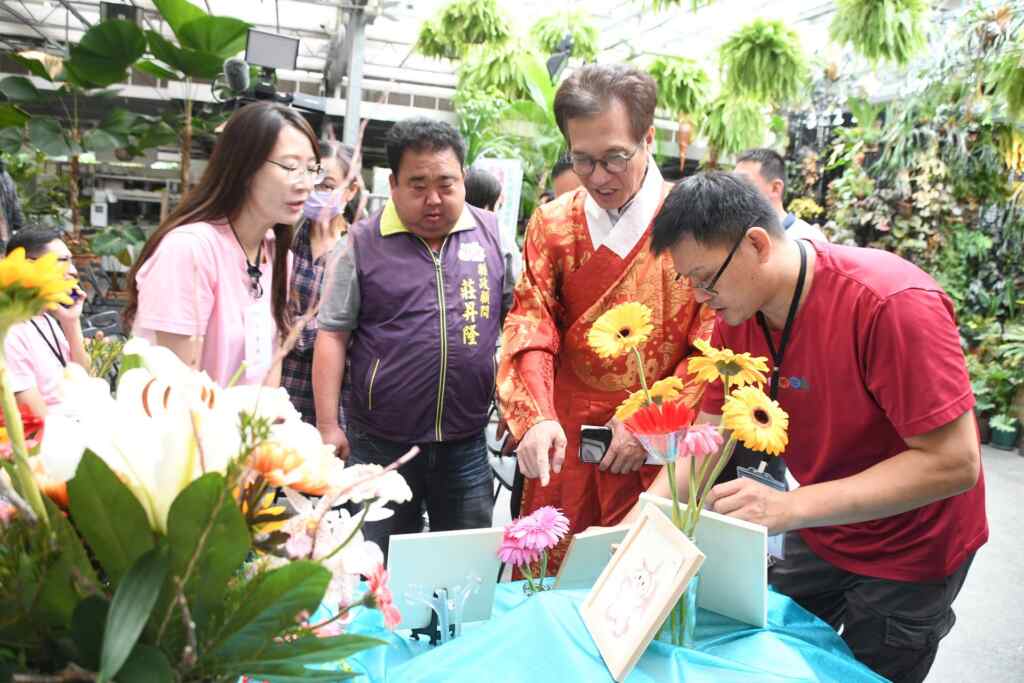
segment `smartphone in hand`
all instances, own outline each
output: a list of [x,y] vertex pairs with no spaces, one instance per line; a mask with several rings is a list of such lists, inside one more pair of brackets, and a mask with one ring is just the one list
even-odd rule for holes
[[581,462],[591,464],[599,464],[610,447],[612,439],[612,431],[610,427],[601,426],[582,425],[581,432],[579,457]]

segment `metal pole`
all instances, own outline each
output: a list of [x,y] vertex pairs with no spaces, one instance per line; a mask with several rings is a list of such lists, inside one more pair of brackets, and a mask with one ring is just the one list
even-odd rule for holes
[[366,21],[367,17],[362,9],[353,9],[348,28],[352,33],[351,44],[351,53],[349,57],[348,83],[346,98],[346,111],[344,120],[343,141],[346,145],[354,146],[357,142],[359,133],[365,42]]

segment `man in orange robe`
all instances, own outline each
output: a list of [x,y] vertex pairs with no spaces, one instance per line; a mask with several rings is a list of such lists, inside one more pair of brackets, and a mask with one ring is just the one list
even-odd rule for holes
[[[653,331],[641,348],[648,383],[676,374],[685,382],[681,398],[690,407],[698,405],[704,384],[688,378],[686,363],[695,339],[709,339],[715,315],[695,301],[686,280],[678,281],[671,259],[650,253],[651,223],[671,185],[664,183],[653,157],[656,86],[648,74],[623,65],[589,65],[572,74],[559,88],[554,105],[557,121],[569,144],[574,168],[584,186],[537,209],[527,228],[524,248],[525,270],[515,290],[515,301],[504,325],[498,391],[503,415],[516,446],[520,469],[526,477],[522,510],[525,515],[546,504],[561,508],[570,519],[570,535],[593,525],[609,526],[618,523],[657,475],[658,467],[643,464],[647,453],[613,415],[621,402],[641,386],[634,356],[602,359],[587,345],[587,332],[598,317],[613,306],[630,301],[645,304],[652,312]],[[600,465],[582,463],[579,458],[580,430],[583,425],[607,425],[612,428],[613,440]],[[549,569],[556,572],[568,543],[568,536],[549,559]]]

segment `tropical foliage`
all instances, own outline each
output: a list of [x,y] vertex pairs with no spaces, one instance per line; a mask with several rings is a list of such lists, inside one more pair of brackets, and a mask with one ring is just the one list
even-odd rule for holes
[[719,52],[720,64],[724,74],[724,89],[730,93],[760,102],[779,105],[792,102],[801,96],[809,79],[808,67],[797,34],[779,21],[756,19],[729,38],[721,47]]
[[914,54],[925,44],[924,17],[927,7],[925,0],[836,0],[837,10],[830,26],[830,34],[837,44],[849,44],[858,52],[871,61],[891,61],[897,64],[906,64]]

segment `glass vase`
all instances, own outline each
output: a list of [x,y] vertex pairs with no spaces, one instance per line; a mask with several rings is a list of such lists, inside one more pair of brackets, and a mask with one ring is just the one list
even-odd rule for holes
[[697,603],[697,597],[700,579],[699,571],[690,581],[679,600],[673,608],[659,632],[658,640],[677,646],[694,649],[696,645],[696,629],[698,608]]
[[547,577],[543,579],[535,579],[531,582],[525,580],[522,585],[522,589],[526,598],[536,594],[554,589],[554,584],[553,577]]

